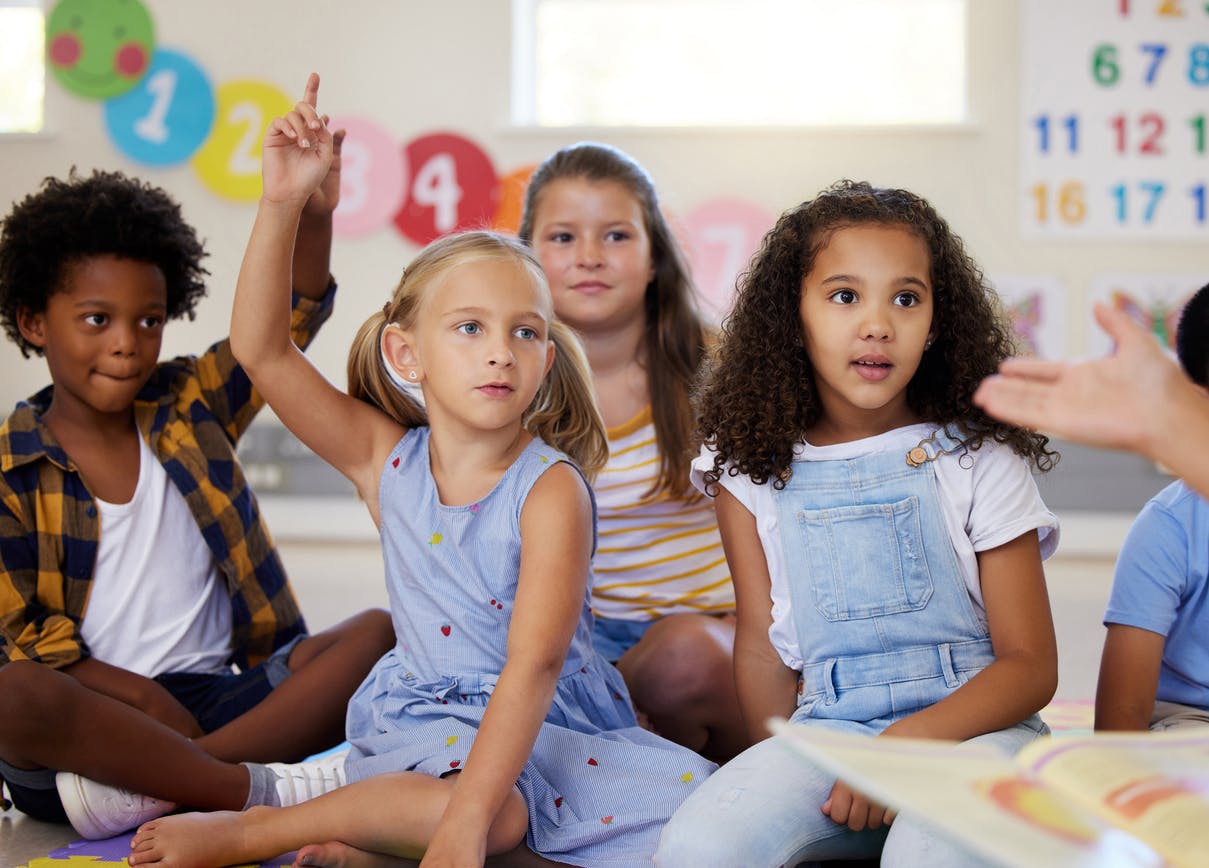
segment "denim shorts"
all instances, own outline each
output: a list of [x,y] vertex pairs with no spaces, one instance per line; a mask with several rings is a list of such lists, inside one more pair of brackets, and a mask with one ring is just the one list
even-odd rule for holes
[[[208,733],[223,726],[255,707],[289,676],[288,659],[294,648],[306,635],[299,635],[276,651],[262,663],[244,672],[196,673],[164,673],[153,679],[166,689],[193,715],[204,732]],[[23,769],[12,766],[0,759],[0,776],[6,784],[9,797],[16,808],[29,816],[48,822],[62,822],[67,820],[55,784],[55,769]]]
[[656,620],[636,621],[596,617],[595,619],[592,642],[594,648],[606,661],[616,664],[624,653],[640,641],[650,627],[654,624]]

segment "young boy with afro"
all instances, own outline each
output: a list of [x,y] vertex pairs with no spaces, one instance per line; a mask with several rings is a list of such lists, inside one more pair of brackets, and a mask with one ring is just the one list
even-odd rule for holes
[[[1095,727],[1099,730],[1161,730],[1209,725],[1209,502],[1181,480],[1176,480],[1148,502],[1130,528],[1117,561],[1110,598],[1104,620],[1107,629],[1096,696]],[[1177,332],[1177,355],[1187,376],[1202,389],[1209,388],[1209,288],[1208,284],[1195,293],[1183,309]]]
[[[107,838],[184,804],[206,810],[298,802],[343,783],[342,755],[296,762],[341,742],[347,700],[394,638],[387,612],[373,609],[310,637],[234,448],[263,403],[223,339],[199,355],[159,361],[163,329],[173,319],[192,315],[204,291],[204,248],[166,192],[117,172],[72,173],[66,180],[52,179],[14,206],[0,227],[0,324],[25,355],[44,356],[52,385],[18,405],[0,428],[0,773],[17,808],[41,820],[68,820],[86,838]],[[331,311],[334,288],[329,272],[332,214],[339,197],[339,163],[307,204],[294,251],[293,338],[304,349]]]

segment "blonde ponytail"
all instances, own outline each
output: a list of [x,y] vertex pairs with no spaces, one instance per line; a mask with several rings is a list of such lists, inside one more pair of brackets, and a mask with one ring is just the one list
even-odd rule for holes
[[533,401],[524,421],[526,430],[571,457],[590,480],[604,465],[609,455],[606,430],[597,406],[588,362],[579,339],[569,327],[553,318],[549,324],[549,338],[556,349],[551,369]]

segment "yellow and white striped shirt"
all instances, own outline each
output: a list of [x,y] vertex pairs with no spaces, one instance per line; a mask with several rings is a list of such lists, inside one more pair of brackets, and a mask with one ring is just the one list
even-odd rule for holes
[[596,616],[621,620],[644,621],[684,612],[720,614],[734,610],[734,592],[717,527],[712,498],[681,500],[662,492],[653,497],[649,493],[659,471],[659,458],[650,407],[646,408],[629,422],[608,430],[609,460],[594,484],[599,516],[599,542],[593,565],[595,577],[592,602]]

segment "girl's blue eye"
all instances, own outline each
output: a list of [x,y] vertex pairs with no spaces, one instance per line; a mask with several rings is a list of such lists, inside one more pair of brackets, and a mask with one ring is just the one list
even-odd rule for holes
[[535,329],[528,327],[520,327],[515,332],[517,336],[526,341],[536,339],[537,333]]
[[456,328],[464,334],[471,335],[477,334],[481,332],[480,326],[476,323],[472,322],[468,322],[460,325]]

